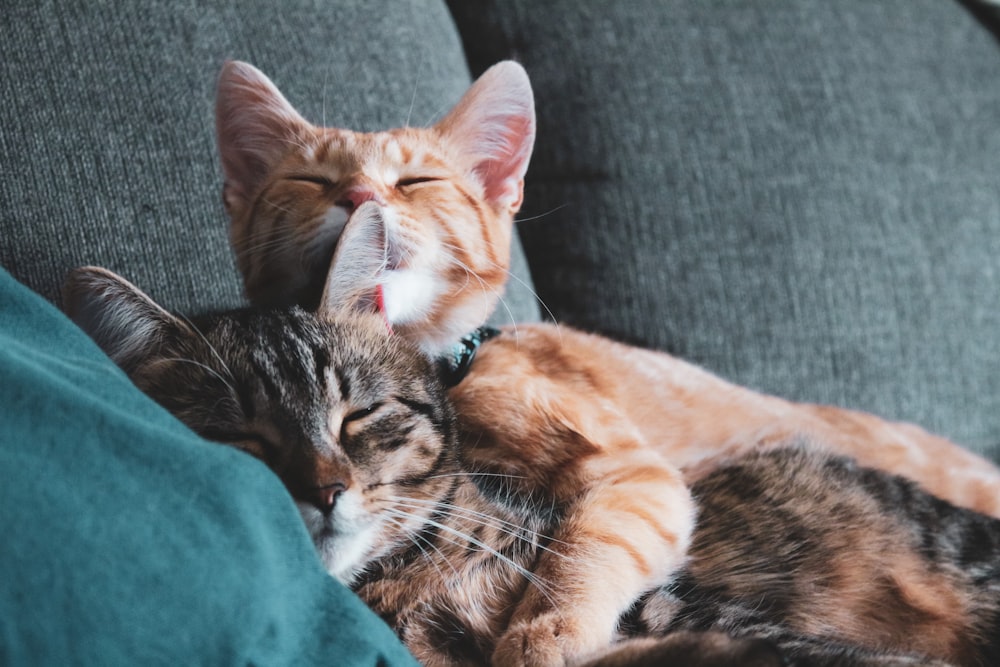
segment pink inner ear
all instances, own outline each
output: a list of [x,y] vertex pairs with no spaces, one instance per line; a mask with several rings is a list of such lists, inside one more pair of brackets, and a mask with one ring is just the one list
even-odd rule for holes
[[392,327],[387,317],[384,298],[384,290],[382,284],[378,284],[375,289],[374,300],[377,312],[381,315],[387,329],[391,333],[393,333]]
[[473,168],[484,187],[487,201],[506,208],[516,208],[521,198],[521,182],[526,172],[534,141],[535,127],[534,105],[530,83],[522,67],[512,62],[501,62],[486,71],[439,124],[438,129],[456,145],[461,153],[474,158]]
[[288,148],[290,142],[307,131],[310,126],[296,111],[271,81],[261,72],[247,63],[232,61],[225,63],[219,78],[216,101],[216,129],[220,155],[226,179],[226,207],[237,206],[249,199]]
[[470,143],[479,144],[476,148],[484,155],[482,161],[476,166],[475,170],[484,186],[487,200],[505,207],[517,208],[521,202],[523,180],[533,147],[534,129],[532,118],[519,115],[511,115],[501,119],[495,119],[492,128],[485,122],[479,128],[490,128],[493,134],[475,136]]

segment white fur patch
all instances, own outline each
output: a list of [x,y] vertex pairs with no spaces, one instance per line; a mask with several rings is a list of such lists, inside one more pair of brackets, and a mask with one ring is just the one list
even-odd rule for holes
[[403,324],[425,317],[438,293],[437,282],[432,274],[409,269],[387,271],[383,276],[383,296],[386,319],[392,324]]
[[311,504],[297,501],[297,505],[324,566],[331,575],[346,585],[350,585],[366,563],[376,544],[378,535],[377,524],[363,506],[363,501],[359,495],[348,490],[341,495],[331,515],[327,518]]

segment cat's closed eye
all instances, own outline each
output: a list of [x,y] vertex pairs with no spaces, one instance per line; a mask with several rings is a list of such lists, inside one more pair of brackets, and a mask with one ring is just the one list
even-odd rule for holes
[[382,403],[374,403],[366,407],[349,413],[343,418],[341,426],[341,439],[343,440],[349,437],[355,436],[363,430],[369,418],[373,416],[382,406]]
[[304,175],[296,175],[288,177],[288,180],[303,183],[308,183],[326,188],[332,188],[336,186],[336,183],[332,180],[324,176],[310,175],[306,174]]
[[441,181],[443,179],[431,176],[420,176],[416,177],[401,178],[397,181],[396,186],[397,188],[404,187],[408,187],[425,183]]
[[381,405],[381,403],[375,403],[363,408],[349,413],[344,419],[345,423],[353,422],[361,420],[373,414]]
[[240,450],[266,462],[270,454],[274,453],[277,448],[272,442],[257,433],[218,431],[211,429],[201,429],[199,434],[207,439],[226,444]]

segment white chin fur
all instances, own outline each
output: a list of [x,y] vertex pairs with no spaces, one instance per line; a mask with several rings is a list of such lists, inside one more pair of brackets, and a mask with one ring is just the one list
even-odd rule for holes
[[376,526],[366,519],[365,514],[349,494],[344,494],[338,502],[333,514],[328,518],[310,504],[296,501],[298,508],[326,570],[335,578],[349,586],[363,569],[374,547],[377,536]]
[[404,269],[387,271],[382,277],[383,299],[386,318],[390,324],[405,324],[419,320],[426,316],[438,292],[436,281],[432,276],[418,271]]

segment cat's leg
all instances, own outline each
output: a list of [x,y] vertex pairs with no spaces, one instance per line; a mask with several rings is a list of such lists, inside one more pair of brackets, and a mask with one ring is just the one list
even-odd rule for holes
[[546,550],[541,552],[533,577],[492,657],[495,665],[549,665],[576,664],[612,643],[620,616],[648,589],[666,581],[684,563],[694,523],[694,504],[680,473],[652,450],[638,446],[617,448],[613,455],[603,453],[580,462],[583,493],[568,507],[562,524]]

